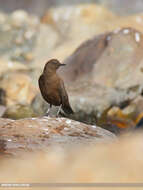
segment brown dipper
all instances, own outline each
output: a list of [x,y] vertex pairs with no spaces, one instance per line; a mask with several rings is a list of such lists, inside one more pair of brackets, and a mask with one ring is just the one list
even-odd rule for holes
[[59,106],[60,106],[59,110],[58,110],[57,115],[57,117],[61,109],[62,108],[64,112],[68,114],[72,114],[73,112],[73,111],[69,103],[69,101],[67,93],[65,89],[63,80],[57,75],[56,71],[60,66],[64,66],[66,64],[62,64],[56,59],[51,59],[45,64],[43,72],[39,79],[39,87],[42,95],[46,102],[47,102],[50,104],[50,108],[48,110],[46,115],[49,115],[50,110],[52,106],[52,105]]

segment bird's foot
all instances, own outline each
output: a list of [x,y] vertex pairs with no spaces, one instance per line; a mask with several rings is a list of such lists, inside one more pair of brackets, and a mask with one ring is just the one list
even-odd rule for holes
[[49,112],[47,115],[47,113],[43,116],[45,117],[49,117]]
[[48,108],[47,113],[46,111],[45,117],[49,117],[50,111],[52,106],[50,104],[50,108]]
[[56,117],[59,117],[59,114],[61,110],[62,106],[61,104],[56,115]]
[[56,116],[57,118],[60,117],[59,113],[57,113]]

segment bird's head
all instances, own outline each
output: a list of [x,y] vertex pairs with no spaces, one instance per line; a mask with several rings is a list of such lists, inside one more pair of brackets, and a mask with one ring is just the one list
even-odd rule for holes
[[64,66],[67,64],[62,64],[56,59],[52,59],[50,60],[45,64],[44,69],[44,73],[51,72],[53,71],[54,73],[60,66]]

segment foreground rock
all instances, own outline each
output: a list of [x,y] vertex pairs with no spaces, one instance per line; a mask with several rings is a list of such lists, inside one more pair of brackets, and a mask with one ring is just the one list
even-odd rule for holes
[[[92,189],[103,190],[108,189],[112,190],[119,189],[119,190],[132,189],[136,190],[141,189],[143,178],[143,159],[142,161],[143,153],[142,149],[143,145],[143,134],[138,135],[137,136],[135,132],[133,135],[128,135],[124,138],[119,138],[118,141],[111,143],[100,143],[95,146],[92,146],[76,147],[74,145],[74,149],[60,149],[57,147],[51,148],[48,152],[44,153],[31,154],[25,155],[19,158],[11,158],[3,160],[1,158],[0,163],[1,168],[0,175],[0,180],[4,183],[25,183],[29,183],[32,185],[29,189],[35,190],[35,186],[42,190],[44,182],[46,189],[50,189],[57,190],[58,188],[54,186],[55,182],[60,183],[61,186],[63,182],[70,188],[61,187],[62,190],[67,189],[76,190],[80,189],[78,185],[77,189],[76,185],[83,184],[82,189]],[[91,188],[91,186],[85,188],[85,184],[91,184],[96,183],[104,185],[104,187],[99,187]],[[105,183],[111,184],[111,182],[116,184],[119,183],[117,188],[112,186],[109,188],[105,188]],[[46,184],[51,182],[53,186],[48,188]],[[22,189],[27,190],[27,186],[20,188],[16,187],[15,189]],[[138,184],[140,188],[134,187]],[[18,171],[19,175],[13,171]],[[71,188],[71,183],[75,186]],[[125,185],[125,188],[122,187]]]
[[0,119],[0,138],[2,142],[3,140],[5,145],[6,151],[4,152],[10,154],[14,155],[21,152],[42,150],[46,151],[49,147],[54,146],[59,146],[64,148],[68,148],[72,147],[86,144],[91,145],[95,144],[98,142],[105,142],[110,140],[116,139],[114,134],[99,127],[95,126],[87,125],[79,122],[64,118],[58,118],[45,117],[41,118],[33,118],[17,120],[16,121],[8,119]]

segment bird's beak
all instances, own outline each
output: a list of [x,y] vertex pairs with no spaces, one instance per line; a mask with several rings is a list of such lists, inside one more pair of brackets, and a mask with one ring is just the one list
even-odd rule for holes
[[60,64],[60,66],[65,66],[67,64]]

